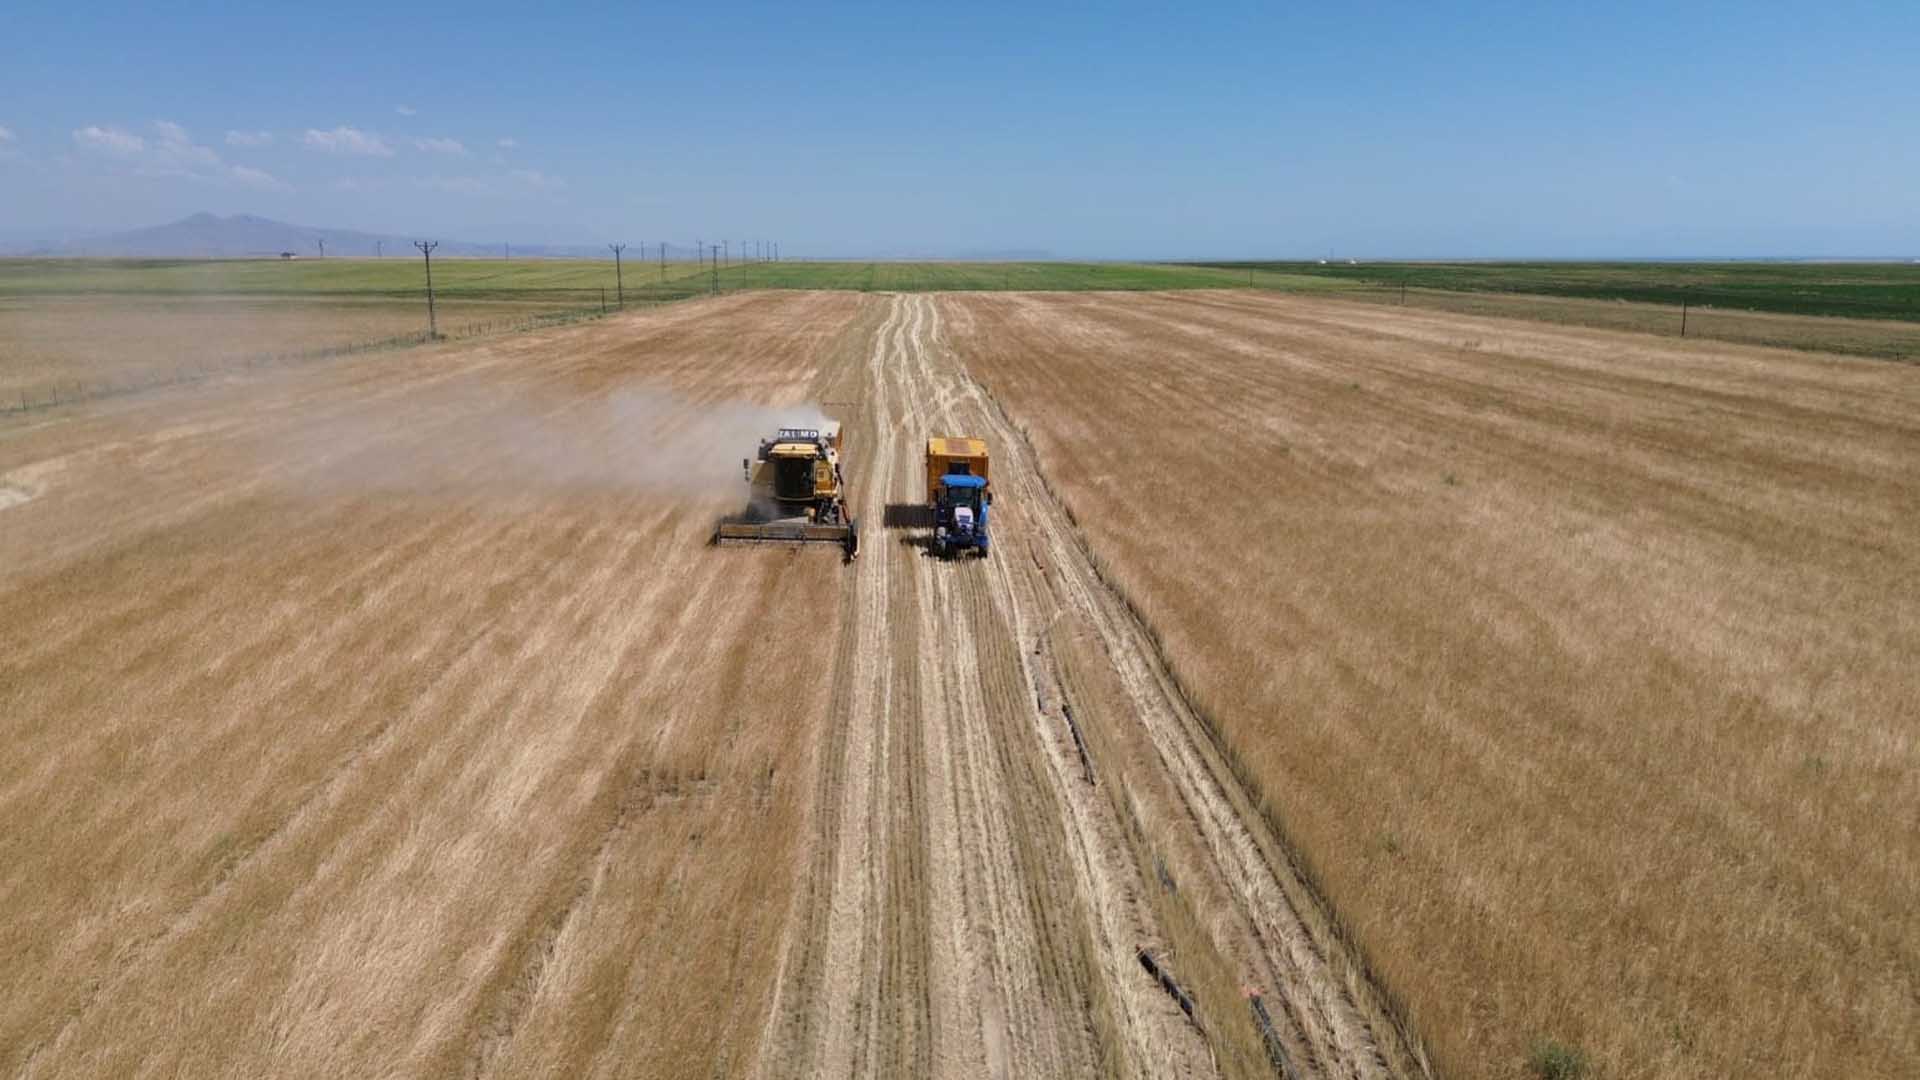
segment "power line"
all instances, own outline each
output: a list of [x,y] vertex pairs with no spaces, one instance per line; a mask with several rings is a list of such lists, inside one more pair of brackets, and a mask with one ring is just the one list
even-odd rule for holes
[[438,339],[437,324],[435,313],[434,296],[431,274],[431,254],[439,245],[439,241],[415,241],[414,245],[422,252],[425,259],[430,326],[429,339]]

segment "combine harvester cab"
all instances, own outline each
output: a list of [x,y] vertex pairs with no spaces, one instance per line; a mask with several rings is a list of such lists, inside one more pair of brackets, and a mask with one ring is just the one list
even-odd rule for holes
[[989,455],[984,440],[964,437],[934,437],[929,439],[927,455],[928,499],[934,522],[933,554],[944,559],[969,548],[983,558],[988,554],[990,543],[989,517],[992,499],[989,476]]
[[842,441],[840,424],[831,423],[819,428],[780,428],[771,439],[762,440],[756,457],[742,460],[751,503],[747,514],[720,522],[713,539],[715,543],[838,543],[849,561],[858,554],[858,532],[845,500],[844,481],[839,458]]

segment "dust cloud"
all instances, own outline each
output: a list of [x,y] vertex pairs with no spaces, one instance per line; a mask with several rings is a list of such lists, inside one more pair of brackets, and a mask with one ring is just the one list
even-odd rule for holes
[[318,494],[401,493],[487,498],[550,494],[652,493],[696,499],[740,499],[745,495],[741,461],[754,455],[760,441],[782,427],[819,427],[831,422],[818,405],[771,406],[741,401],[697,401],[663,388],[625,388],[604,397],[549,400],[477,393],[412,395],[350,416],[316,420],[278,437],[264,451],[276,473],[299,474],[304,489]]

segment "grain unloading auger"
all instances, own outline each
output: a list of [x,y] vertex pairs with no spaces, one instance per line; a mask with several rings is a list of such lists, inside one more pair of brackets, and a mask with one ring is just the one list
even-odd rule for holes
[[858,530],[845,502],[844,481],[839,459],[842,440],[841,425],[831,422],[819,428],[782,428],[759,445],[757,457],[743,460],[743,469],[751,495],[747,514],[720,522],[713,539],[717,543],[832,543],[840,545],[849,560],[858,553]]

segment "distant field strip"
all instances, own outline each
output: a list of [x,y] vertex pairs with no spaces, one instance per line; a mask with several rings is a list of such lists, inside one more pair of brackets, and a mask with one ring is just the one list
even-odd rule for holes
[[1064,262],[925,262],[794,261],[773,263],[746,263],[721,268],[717,275],[721,289],[781,288],[828,289],[891,292],[962,291],[1049,291],[1207,289],[1250,287],[1313,289],[1339,288],[1341,284],[1303,275],[1259,271],[1251,272],[1163,264]]
[[1227,271],[1238,270],[1301,276],[1325,282],[1464,292],[1511,293],[1680,306],[1711,307],[1785,314],[1920,322],[1920,261],[1850,262],[1466,262],[1462,263],[1369,261],[1350,264],[1335,259],[1325,263],[1299,262],[1202,263],[1194,265]]
[[[420,261],[332,259],[283,263],[277,260],[0,260],[0,414],[38,410],[81,400],[203,380],[239,369],[280,366],[361,351],[417,344],[428,339],[429,319],[424,275]],[[659,266],[629,264],[621,287],[611,265],[587,261],[518,264],[483,260],[436,261],[434,323],[440,335],[456,338],[570,322],[626,308],[705,295],[707,280],[680,263]]]
[[[424,260],[397,256],[384,259],[227,259],[223,260],[99,259],[0,259],[0,297],[52,295],[117,294],[305,296],[425,297]],[[613,260],[506,260],[442,258],[433,260],[434,288],[449,295],[478,291],[501,299],[534,298],[556,291],[576,296],[604,288],[611,297],[622,280],[629,290],[679,286],[700,277],[700,265],[686,262],[655,263],[628,258],[617,278]]]

